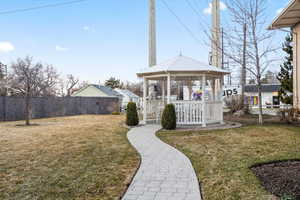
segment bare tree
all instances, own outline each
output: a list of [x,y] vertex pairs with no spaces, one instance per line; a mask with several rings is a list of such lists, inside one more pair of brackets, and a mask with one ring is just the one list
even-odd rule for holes
[[87,86],[90,83],[87,81],[81,81],[77,78],[73,77],[75,76],[71,74],[69,74],[65,77],[67,78],[61,78],[59,79],[58,96],[60,96],[65,97],[65,96],[69,97],[75,92],[82,88]]
[[41,74],[40,81],[41,79],[40,85],[36,94],[36,96],[56,96],[57,94],[59,78],[59,74],[58,74],[56,69],[51,65],[45,65],[47,66],[43,67],[43,73]]
[[227,40],[231,49],[229,52],[228,57],[237,63],[243,65],[242,53],[244,49],[242,43],[240,42],[244,42],[243,35],[244,26],[246,23],[247,37],[246,55],[247,61],[247,70],[255,79],[256,84],[258,88],[259,108],[259,124],[263,124],[262,105],[262,96],[261,92],[262,84],[262,75],[265,71],[271,64],[275,60],[268,57],[279,48],[273,46],[272,41],[272,34],[266,30],[266,6],[267,0],[231,0],[227,4],[232,18],[233,26],[231,32],[227,31]]
[[32,57],[27,57],[23,59],[18,58],[16,62],[12,63],[12,71],[10,74],[10,79],[9,88],[13,95],[21,96],[25,96],[25,115],[26,125],[30,125],[31,111],[31,105],[32,97],[44,96],[55,95],[56,87],[58,76],[57,72],[52,66],[48,65],[45,68],[41,62],[36,63],[35,64]]
[[79,79],[74,77],[72,74],[71,74],[67,75],[67,77],[66,84],[67,96],[71,96],[73,92],[72,90],[79,84]]
[[128,90],[141,97],[142,96],[143,96],[142,86],[143,88],[143,86],[141,82],[135,82],[125,81],[123,84],[123,88],[121,89],[125,89]]

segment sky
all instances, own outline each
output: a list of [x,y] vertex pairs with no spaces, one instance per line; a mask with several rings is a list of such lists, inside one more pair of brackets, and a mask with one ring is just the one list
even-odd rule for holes
[[[33,56],[36,61],[51,64],[63,75],[72,74],[81,80],[93,83],[103,83],[110,77],[115,77],[124,81],[137,81],[136,73],[141,69],[148,66],[148,0],[88,0],[64,6],[46,8],[24,12],[13,12],[8,14],[4,12],[19,9],[23,9],[55,3],[67,2],[71,0],[2,0],[0,14],[0,61],[8,65],[19,57]],[[191,57],[207,63],[210,49],[208,38],[204,33],[210,26],[211,15],[209,5],[211,0],[189,0],[197,12],[193,11],[186,0],[165,0],[169,6],[180,19],[183,24],[190,30],[188,32],[176,18],[166,7],[162,0],[157,0],[157,51],[158,63],[181,54]],[[289,0],[269,0],[268,6],[267,21],[271,22],[282,8],[287,4]],[[225,27],[228,22],[228,11],[222,2],[222,23]],[[276,40],[282,42],[286,34],[275,30]]]

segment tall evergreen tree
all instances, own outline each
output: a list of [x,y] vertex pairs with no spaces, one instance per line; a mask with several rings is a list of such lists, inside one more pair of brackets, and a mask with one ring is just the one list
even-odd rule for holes
[[289,104],[293,104],[293,55],[293,48],[292,44],[293,40],[293,36],[294,35],[290,34],[286,36],[286,40],[283,44],[283,50],[287,55],[286,57],[285,55],[285,60],[281,67],[280,71],[277,77],[281,84],[281,89],[280,87],[279,94],[280,100],[284,103]]
[[105,85],[105,86],[109,87],[113,89],[118,88],[122,88],[123,86],[123,84],[120,80],[113,77],[109,78],[111,79],[106,80]]

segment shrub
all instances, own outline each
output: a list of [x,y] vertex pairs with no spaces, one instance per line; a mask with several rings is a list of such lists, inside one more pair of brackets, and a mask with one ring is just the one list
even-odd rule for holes
[[176,129],[176,117],[175,106],[172,104],[167,104],[163,112],[162,117],[161,124],[163,128],[168,130],[172,130]]
[[249,114],[250,112],[249,104],[248,106],[245,102],[243,105],[243,100],[241,96],[240,95],[236,95],[236,96],[227,97],[225,100],[226,107],[231,110],[229,111],[232,113],[234,113],[238,111],[243,110],[245,114]]
[[132,102],[129,102],[127,106],[126,123],[129,126],[135,126],[139,124],[139,120],[137,110],[136,103]]
[[279,199],[282,200],[296,200],[296,198],[294,196],[290,195],[284,195]]
[[111,115],[120,115],[120,112],[112,112]]
[[299,121],[298,120],[297,115],[298,112],[297,109],[291,108],[289,109],[281,109],[279,112],[281,116],[281,120],[287,122],[285,123],[290,123],[288,124],[295,122]]

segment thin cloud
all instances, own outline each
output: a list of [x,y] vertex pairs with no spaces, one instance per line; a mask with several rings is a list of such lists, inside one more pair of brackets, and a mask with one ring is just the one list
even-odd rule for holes
[[55,49],[57,50],[55,51],[61,52],[65,52],[69,50],[70,49],[57,45],[56,45]]
[[83,30],[86,31],[90,31],[92,29],[88,26],[83,26]]
[[[203,10],[203,13],[207,15],[211,15],[212,13],[212,3],[209,3],[209,6]],[[220,4],[220,10],[223,11],[227,9],[227,7],[225,3],[221,1]]]
[[95,32],[95,29],[93,27],[86,25],[82,27],[83,30],[87,32]]
[[278,14],[280,14],[283,10],[285,8],[280,8],[275,12]]
[[12,43],[5,41],[4,42],[0,42],[0,52],[6,53],[9,52],[16,50],[15,49],[14,45]]

